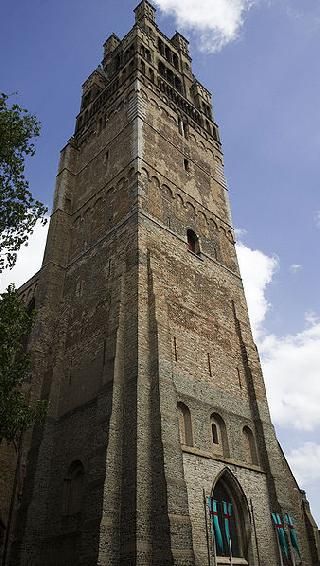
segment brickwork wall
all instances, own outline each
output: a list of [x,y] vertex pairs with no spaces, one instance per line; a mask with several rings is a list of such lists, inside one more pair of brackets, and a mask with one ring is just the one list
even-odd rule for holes
[[[160,362],[170,366],[177,400],[184,402],[190,410],[192,419],[194,448],[183,447],[184,480],[187,486],[189,511],[193,532],[193,542],[196,564],[208,563],[203,500],[203,488],[208,496],[220,471],[227,467],[238,480],[248,501],[252,500],[256,531],[255,536],[251,527],[247,557],[250,564],[258,564],[258,552],[261,565],[277,564],[279,560],[278,551],[271,521],[271,511],[279,505],[295,517],[307,565],[312,563],[306,540],[306,535],[299,491],[279,449],[270,420],[260,363],[252,338],[245,299],[236,261],[232,233],[219,217],[227,218],[228,204],[225,190],[214,180],[216,151],[207,158],[212,176],[198,182],[204,193],[197,193],[197,175],[193,173],[189,183],[183,168],[183,155],[190,155],[188,144],[195,151],[193,140],[184,141],[184,154],[172,148],[173,139],[177,147],[181,142],[172,111],[162,112],[162,100],[157,106],[152,103],[151,93],[144,95],[149,101],[144,129],[145,145],[145,157],[141,174],[143,215],[140,248],[150,255],[157,292],[158,312],[167,312],[165,327],[166,340],[170,345]],[[212,443],[209,417],[214,411],[224,419],[228,443],[228,452],[222,460]],[[242,431],[248,425],[255,439],[258,461],[258,465],[252,465],[248,459],[248,447]],[[187,250],[187,227],[192,227],[199,236],[201,252],[199,257]],[[172,161],[167,160],[162,145],[168,144]],[[210,222],[215,221],[217,225],[210,231]],[[217,249],[225,251],[217,254],[212,251]],[[243,342],[246,348],[246,356],[243,355]],[[168,501],[174,495],[168,492]],[[290,484],[290,490],[286,489],[285,484]],[[153,127],[159,127],[159,134]]]

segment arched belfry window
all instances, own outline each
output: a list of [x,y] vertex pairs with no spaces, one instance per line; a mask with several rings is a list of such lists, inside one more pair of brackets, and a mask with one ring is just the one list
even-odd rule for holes
[[67,476],[64,481],[63,506],[63,513],[66,515],[73,515],[81,512],[82,508],[84,488],[84,468],[82,463],[79,460],[72,462],[69,468]]
[[212,545],[215,549],[217,560],[217,564],[225,564],[223,557],[242,559],[241,564],[246,564],[249,540],[248,536],[250,523],[247,500],[237,480],[228,469],[220,475],[213,488],[211,495],[207,500],[209,509],[211,526]]
[[178,402],[177,407],[178,412],[179,428],[180,443],[189,446],[193,446],[193,441],[192,424],[190,411],[188,407],[182,402]]
[[243,429],[243,443],[244,461],[251,464],[258,465],[258,461],[256,445],[254,436],[252,430],[246,425]]
[[187,238],[188,248],[189,250],[197,255],[200,255],[200,249],[198,236],[196,234],[192,229],[187,229]]
[[212,413],[210,420],[210,425],[211,439],[212,447],[215,453],[227,457],[229,456],[229,450],[227,434],[225,423],[221,416],[216,413]]

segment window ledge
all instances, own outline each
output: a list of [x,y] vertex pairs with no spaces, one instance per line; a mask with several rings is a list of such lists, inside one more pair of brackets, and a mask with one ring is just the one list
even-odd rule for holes
[[[242,558],[236,558],[232,557],[232,564],[235,565],[248,565],[248,561]],[[230,558],[228,557],[217,557],[217,565],[220,566],[218,565],[230,564]]]
[[[217,460],[222,462],[251,470],[261,473],[265,473],[263,469],[259,466],[236,460],[229,458],[223,457],[222,455],[216,454],[213,452],[209,452],[205,451],[192,447],[182,444],[181,448],[183,452],[204,458],[208,459]],[[246,564],[246,562],[243,563]]]
[[188,253],[189,253],[193,256],[199,260],[203,262],[204,260],[201,256],[201,255],[196,253],[189,249],[187,249]]

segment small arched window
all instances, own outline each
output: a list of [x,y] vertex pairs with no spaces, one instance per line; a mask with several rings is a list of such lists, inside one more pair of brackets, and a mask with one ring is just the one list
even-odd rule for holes
[[177,54],[173,53],[173,64],[175,67],[175,68],[179,70],[179,60]]
[[179,427],[180,443],[189,446],[193,446],[193,441],[192,424],[190,411],[188,407],[182,402],[178,402],[177,407],[178,411]]
[[187,238],[188,248],[190,252],[197,254],[195,255],[200,255],[200,251],[199,240],[196,234],[192,229],[188,229],[187,232]]
[[64,481],[63,508],[63,513],[66,515],[73,515],[81,512],[82,508],[83,497],[84,487],[84,468],[82,463],[79,460],[72,462],[69,468],[67,476]]
[[243,443],[244,461],[251,464],[258,465],[258,460],[255,439],[252,430],[246,425],[243,429]]
[[29,302],[27,306],[27,310],[29,315],[30,315],[34,312],[35,308],[35,298],[33,297]]
[[226,427],[224,421],[220,415],[216,413],[211,414],[210,422],[211,436],[212,447],[215,453],[227,457],[229,456],[228,440],[227,435]]

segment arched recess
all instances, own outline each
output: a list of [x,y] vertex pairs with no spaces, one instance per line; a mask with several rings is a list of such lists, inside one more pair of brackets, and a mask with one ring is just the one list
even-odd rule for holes
[[258,459],[255,439],[252,430],[246,425],[243,429],[243,445],[244,461],[251,464],[258,465]]
[[213,449],[216,454],[221,454],[222,456],[229,457],[229,446],[227,432],[225,423],[222,417],[217,413],[212,413],[210,420],[211,440]]
[[215,481],[212,489],[210,501],[211,517],[216,549],[217,559],[217,564],[225,563],[223,560],[219,563],[219,557],[230,557],[247,560],[251,533],[251,528],[249,508],[247,499],[237,479],[227,467],[218,476]]
[[83,465],[80,459],[72,462],[68,470],[67,475],[64,480],[63,505],[63,514],[68,515],[73,515],[81,512],[82,508],[83,499],[84,491],[84,478],[85,474]]
[[178,402],[177,407],[178,412],[179,428],[180,443],[189,446],[193,446],[193,438],[192,425],[191,414],[189,409],[183,402]]

